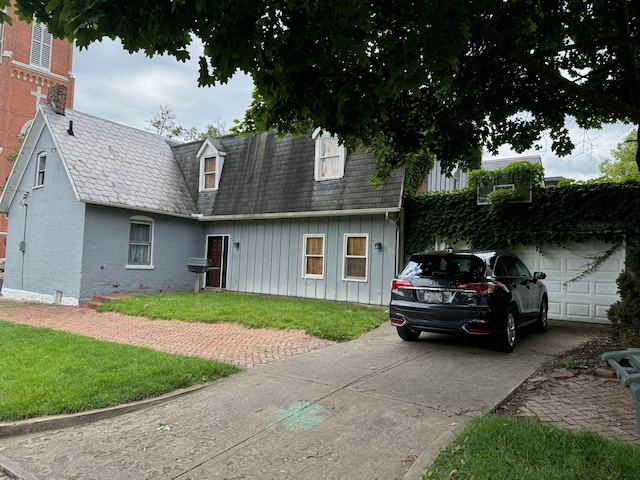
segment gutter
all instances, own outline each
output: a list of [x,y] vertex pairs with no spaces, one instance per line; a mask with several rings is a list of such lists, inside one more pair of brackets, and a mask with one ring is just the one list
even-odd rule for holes
[[175,217],[192,219],[201,222],[233,221],[238,220],[256,220],[267,219],[290,218],[329,217],[334,217],[360,215],[383,215],[388,216],[388,214],[401,212],[403,208],[397,207],[366,209],[335,210],[323,211],[285,212],[254,214],[211,215],[204,215],[197,213],[185,214],[148,208],[144,208],[137,206],[105,202],[89,201],[84,200],[83,203],[99,206],[124,209],[141,212],[157,214]]
[[255,220],[266,219],[289,218],[327,217],[334,217],[360,215],[385,215],[389,213],[394,213],[402,211],[400,207],[393,207],[389,208],[359,209],[341,210],[319,211],[291,212],[268,213],[256,214],[215,215],[203,216],[196,219],[200,221],[210,222],[236,220]]

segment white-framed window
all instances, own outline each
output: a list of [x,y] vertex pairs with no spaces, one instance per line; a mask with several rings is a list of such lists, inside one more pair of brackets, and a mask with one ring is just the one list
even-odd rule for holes
[[43,187],[45,179],[46,161],[46,157],[47,159],[45,152],[38,155],[36,162],[36,175],[34,187]]
[[196,155],[200,162],[199,191],[213,191],[218,189],[225,157],[226,153],[221,151],[207,138]]
[[52,46],[53,42],[52,35],[49,33],[48,28],[45,24],[33,22],[31,50],[30,64],[49,70],[50,70],[50,66]]
[[343,177],[344,173],[346,154],[346,149],[344,145],[340,145],[337,138],[326,132],[318,128],[314,132],[312,136],[316,141],[315,148],[315,170],[314,174],[315,180],[321,180],[338,179]]
[[348,234],[344,234],[344,246],[343,250],[344,254],[343,263],[343,280],[358,281],[367,281],[368,263],[368,234]]
[[207,190],[212,189],[217,189],[217,177],[216,175],[217,157],[213,156],[214,157],[204,157],[203,162],[203,169],[202,173],[203,179],[203,189]]
[[321,234],[309,234],[303,236],[303,278],[324,278],[324,244],[325,237]]
[[128,255],[127,268],[153,268],[152,262],[153,246],[154,223],[151,218],[140,216],[135,216],[130,218],[128,249]]

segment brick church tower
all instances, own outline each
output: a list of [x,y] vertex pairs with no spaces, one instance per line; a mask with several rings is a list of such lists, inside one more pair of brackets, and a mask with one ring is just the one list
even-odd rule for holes
[[[0,188],[4,185],[12,167],[7,158],[20,144],[19,135],[26,132],[35,114],[38,103],[46,101],[48,89],[55,85],[60,84],[67,87],[66,108],[73,108],[74,80],[71,73],[73,52],[73,44],[65,40],[53,39],[46,26],[35,22],[29,23],[18,20],[13,7],[9,7],[6,12],[12,20],[12,25],[0,24]],[[7,216],[0,213],[0,258],[4,258],[6,250]]]

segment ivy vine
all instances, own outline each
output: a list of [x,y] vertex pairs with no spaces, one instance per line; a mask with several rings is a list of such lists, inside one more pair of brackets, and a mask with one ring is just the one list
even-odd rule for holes
[[544,181],[544,170],[542,165],[533,163],[526,161],[518,161],[510,164],[503,168],[491,170],[474,170],[469,173],[469,178],[468,182],[469,188],[474,190],[485,185],[505,183],[502,179],[507,178],[512,179],[512,183],[528,185],[542,185]]
[[532,189],[532,203],[497,202],[491,205],[477,205],[475,187],[453,192],[437,192],[407,198],[405,202],[406,218],[406,253],[432,249],[437,238],[449,244],[466,242],[473,248],[502,249],[508,250],[517,245],[533,246],[541,253],[545,245],[565,246],[572,242],[583,243],[598,239],[613,246],[595,259],[586,274],[594,270],[627,238],[631,244],[640,239],[640,181],[628,181],[620,183],[574,184],[549,187],[539,186],[534,182]]

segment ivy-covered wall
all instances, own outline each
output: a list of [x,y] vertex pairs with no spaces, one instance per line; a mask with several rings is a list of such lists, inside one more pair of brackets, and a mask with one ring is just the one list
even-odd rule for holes
[[630,244],[634,244],[639,237],[640,223],[640,182],[630,181],[621,183],[574,184],[550,187],[533,186],[533,203],[503,203],[487,205],[477,205],[476,191],[469,189],[451,193],[430,193],[405,199],[405,252],[409,254],[433,248],[436,237],[451,244],[461,241],[467,242],[474,248],[509,249],[511,245],[531,245],[543,252],[545,245],[565,246],[569,242],[583,243],[592,240],[602,240],[615,246],[620,244],[625,236]]

